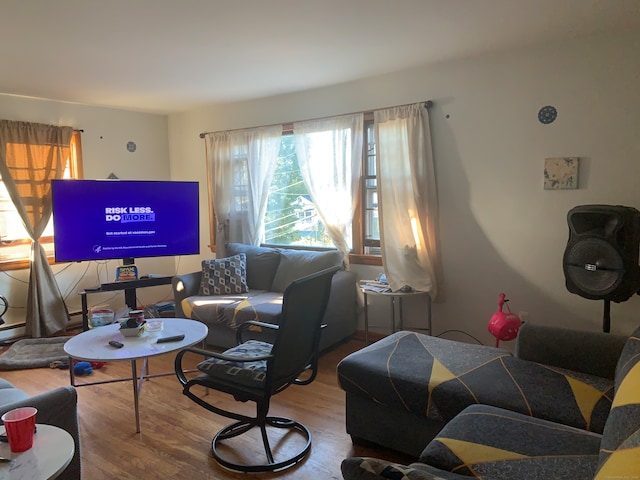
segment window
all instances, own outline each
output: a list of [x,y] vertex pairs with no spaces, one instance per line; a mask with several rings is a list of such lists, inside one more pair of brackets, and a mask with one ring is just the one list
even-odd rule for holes
[[381,255],[380,238],[376,168],[375,130],[373,121],[367,121],[365,125],[363,174],[361,179],[362,199],[362,209],[361,213],[363,229],[362,242],[362,250],[365,255]]
[[304,183],[301,175],[295,150],[295,138],[293,134],[283,134],[280,150],[272,182],[269,190],[265,220],[265,243],[271,245],[317,247],[334,247],[327,233]]
[[[0,176],[0,264],[4,270],[28,268],[29,264],[31,241],[16,210],[3,182]],[[63,178],[81,178],[81,149],[80,132],[73,132],[69,157],[66,160],[66,164]],[[54,237],[52,218],[41,236],[40,242],[46,252],[52,264],[54,249],[53,243]]]

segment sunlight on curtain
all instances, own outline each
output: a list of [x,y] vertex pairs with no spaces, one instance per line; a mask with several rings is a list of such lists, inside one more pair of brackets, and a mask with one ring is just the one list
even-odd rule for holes
[[268,193],[279,152],[282,133],[282,125],[275,125],[251,129],[222,132],[207,134],[208,174],[209,195],[213,202],[215,213],[216,251],[223,255],[225,250],[224,245],[227,241],[258,245],[264,241],[264,230],[263,221],[266,210]]
[[407,284],[417,290],[429,292],[432,299],[436,299],[438,292],[436,275],[440,270],[437,243],[438,208],[428,112],[424,103],[379,110],[374,112],[377,146],[377,169],[382,260],[387,279],[394,292]]
[[51,189],[51,180],[62,178],[69,153],[71,138],[74,130],[70,127],[60,127],[31,123],[0,120],[0,173],[9,194],[23,222],[28,235],[32,239],[29,286],[27,303],[26,330],[27,334],[33,337],[48,336],[64,329],[68,322],[68,313],[43,247],[38,241],[46,227],[52,212]]
[[347,265],[352,243],[352,230],[351,225],[358,198],[359,184],[362,164],[363,130],[364,115],[359,114],[294,123],[294,131],[296,143],[296,153],[301,174],[313,202],[334,244],[344,255]]

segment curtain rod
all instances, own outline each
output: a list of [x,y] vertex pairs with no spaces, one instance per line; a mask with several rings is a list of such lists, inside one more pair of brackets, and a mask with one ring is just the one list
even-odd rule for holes
[[[318,120],[326,118],[338,117],[342,116],[351,115],[362,113],[362,114],[369,113],[395,107],[385,107],[383,108],[366,110],[360,111],[331,116],[314,118],[309,120]],[[234,131],[248,130],[254,128],[259,128],[272,126],[279,125],[291,125],[296,122],[282,122],[280,123],[269,124],[258,126],[233,129],[229,130],[224,130],[229,132]],[[424,103],[425,108],[431,108],[433,105],[433,101],[427,99]],[[205,138],[206,135],[219,132],[203,132],[199,134],[199,138]],[[411,105],[414,103],[405,104],[396,106],[397,107],[402,107]]]

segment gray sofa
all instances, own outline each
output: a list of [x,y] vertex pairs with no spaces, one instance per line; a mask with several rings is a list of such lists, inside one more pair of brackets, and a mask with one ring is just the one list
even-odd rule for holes
[[[637,478],[640,473],[640,327],[620,345],[621,337],[592,332],[574,332],[546,327],[527,327],[517,346],[515,362],[539,365],[555,374],[542,379],[532,368],[530,379],[517,374],[513,379],[524,395],[526,390],[538,393],[528,397],[530,404],[529,412],[514,411],[512,402],[500,402],[498,397],[486,397],[494,403],[471,403],[454,416],[434,438],[424,445],[417,462],[406,466],[373,458],[358,457],[348,458],[341,463],[344,480],[374,480],[393,479],[416,480],[462,480],[466,478],[489,480],[587,479]],[[599,404],[607,405],[603,426],[598,421],[591,422]],[[564,411],[577,409],[586,422],[585,428],[572,425],[577,418]],[[484,389],[501,391],[500,379],[492,383],[485,378]],[[602,381],[597,379],[611,380],[613,389],[602,392]],[[573,392],[574,405],[567,400],[567,388]],[[544,419],[533,414],[542,412],[556,420]],[[582,369],[585,373],[576,373],[566,367]],[[502,357],[502,363],[511,357]]]
[[[177,317],[189,318],[201,321],[207,325],[209,330],[206,342],[211,346],[226,349],[236,345],[235,335],[238,326],[251,319],[277,325],[281,313],[283,292],[293,280],[330,267],[344,265],[342,254],[337,251],[319,251],[252,246],[238,243],[227,243],[225,257],[221,259],[203,261],[203,270],[175,276],[172,281]],[[327,325],[323,330],[320,342],[320,351],[324,350],[350,337],[356,332],[357,314],[356,275],[350,271],[342,270],[334,274],[329,301],[323,322]],[[212,262],[232,258],[239,255],[245,259],[246,270],[244,278],[230,278],[233,285],[247,281],[244,293],[219,295],[212,294],[214,288],[206,283],[214,283],[219,272],[208,275]],[[273,333],[267,329],[252,328],[251,335],[255,338],[268,341],[273,339]]]
[[75,444],[75,453],[69,465],[57,478],[61,480],[81,480],[81,459],[80,442],[77,413],[77,394],[76,389],[70,386],[58,388],[38,395],[30,396],[3,379],[0,379],[0,416],[9,410],[25,406],[34,406],[38,411],[36,418],[37,423],[52,425],[64,429],[73,437]]

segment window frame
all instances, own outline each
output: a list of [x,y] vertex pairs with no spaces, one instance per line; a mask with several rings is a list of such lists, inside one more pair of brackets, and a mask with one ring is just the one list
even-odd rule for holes
[[[70,143],[69,156],[67,160],[67,165],[69,169],[69,178],[74,179],[82,179],[83,175],[82,158],[81,131],[74,130]],[[16,259],[14,258],[6,260],[0,259],[0,269],[5,270],[13,270],[28,269],[31,263],[28,253],[20,258]],[[9,246],[17,246],[30,245],[32,241],[28,236],[24,238],[7,241],[0,241],[0,247]],[[55,231],[53,235],[43,236],[39,239],[41,245],[53,252],[53,246],[55,235]],[[55,257],[53,253],[47,255],[48,264],[55,264]],[[4,181],[0,177],[0,182]],[[0,215],[4,214],[0,211]]]
[[[382,259],[380,255],[365,254],[365,242],[364,236],[365,228],[365,219],[364,182],[368,152],[367,148],[363,148],[362,160],[362,174],[359,182],[360,188],[352,221],[352,237],[353,241],[352,250],[348,257],[351,264],[358,264],[378,266],[382,266]],[[215,207],[214,208],[211,192],[209,192],[210,217],[212,225],[210,230],[211,232],[211,242],[210,249],[213,254],[216,250]],[[373,112],[364,112],[363,139],[363,145],[368,145],[368,128],[374,124],[374,116]],[[293,129],[293,123],[283,124],[282,135],[291,135],[295,133]],[[313,248],[322,249],[319,246]]]

